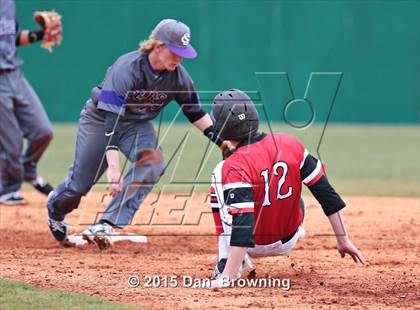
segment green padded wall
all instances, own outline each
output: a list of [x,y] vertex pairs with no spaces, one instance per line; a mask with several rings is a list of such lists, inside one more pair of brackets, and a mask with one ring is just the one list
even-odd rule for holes
[[[33,11],[54,8],[63,15],[64,42],[51,54],[37,46],[19,47],[18,52],[25,60],[23,71],[40,96],[52,121],[77,121],[79,113],[93,86],[101,81],[108,66],[121,54],[136,49],[140,40],[146,38],[159,19],[168,17],[182,20],[192,28],[192,42],[200,56],[194,61],[183,61],[194,80],[203,102],[208,104],[216,91],[234,87],[249,91],[258,104],[262,104],[271,121],[284,121],[285,107],[289,103],[286,119],[297,124],[304,124],[311,120],[312,108],[317,122],[323,122],[331,109],[330,121],[339,122],[418,123],[420,95],[419,1],[195,1],[189,0],[167,1],[88,0],[46,1],[17,0],[18,19],[23,28],[37,28],[32,19]],[[175,103],[165,109],[164,119],[171,119],[178,108]],[[300,99],[306,95],[307,101],[298,100],[290,103],[293,98]]]

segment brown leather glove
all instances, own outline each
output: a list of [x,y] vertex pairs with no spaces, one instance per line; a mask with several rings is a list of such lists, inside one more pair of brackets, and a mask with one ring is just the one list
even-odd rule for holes
[[34,19],[42,28],[44,32],[44,36],[42,41],[41,46],[42,47],[49,50],[49,52],[52,52],[52,46],[56,45],[60,45],[62,41],[62,25],[61,20],[62,16],[54,11],[36,11],[34,14]]

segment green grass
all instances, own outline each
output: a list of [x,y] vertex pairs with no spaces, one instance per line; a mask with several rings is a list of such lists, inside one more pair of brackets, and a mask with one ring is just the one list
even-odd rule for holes
[[[321,158],[327,165],[327,174],[331,182],[340,193],[346,195],[413,196],[419,196],[419,166],[420,132],[417,126],[350,125],[349,125],[331,124],[326,129],[320,149]],[[207,191],[209,178],[213,168],[220,159],[219,150],[214,148],[206,153],[207,139],[192,126],[184,124],[176,124],[170,127],[167,123],[160,129],[160,140],[164,150],[166,161],[171,160],[166,172],[157,187],[170,191],[190,191],[194,183],[199,190]],[[55,184],[64,179],[73,158],[77,125],[73,124],[55,124],[55,137],[40,164],[40,173]],[[323,127],[316,125],[304,130],[298,130],[288,126],[273,125],[273,132],[286,132],[297,136],[307,147],[312,154],[317,155],[317,148],[321,135]],[[186,134],[186,142],[180,147],[180,143]],[[263,130],[268,131],[266,125]],[[179,147],[179,152],[174,151]]]
[[93,297],[76,293],[72,293],[59,291],[45,291],[21,282],[5,280],[0,280],[0,309],[8,310],[37,309],[42,310],[47,309],[60,310],[64,309],[69,310],[89,309],[114,310],[129,310],[140,309],[130,306],[110,302],[98,297]]

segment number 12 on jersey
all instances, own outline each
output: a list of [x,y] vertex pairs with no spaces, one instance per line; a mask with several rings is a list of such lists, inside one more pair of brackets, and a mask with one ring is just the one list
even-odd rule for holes
[[[279,176],[278,170],[281,166],[283,172],[278,181],[277,186],[277,192],[276,199],[278,200],[285,199],[291,196],[293,191],[291,186],[289,186],[285,194],[281,194],[282,187],[285,182],[288,170],[288,167],[286,163],[282,161],[278,161],[273,165],[272,170],[275,176]],[[267,168],[260,173],[264,180],[264,200],[262,205],[263,207],[272,205],[271,204],[269,192],[270,181],[269,176],[269,169]]]

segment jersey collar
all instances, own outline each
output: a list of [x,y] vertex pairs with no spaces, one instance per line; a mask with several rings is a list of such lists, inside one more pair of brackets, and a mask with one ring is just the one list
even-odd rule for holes
[[264,138],[265,138],[267,134],[262,132],[257,132],[249,138],[247,139],[242,140],[237,146],[236,149],[240,148],[240,147],[255,143],[260,141]]
[[165,70],[161,72],[156,72],[152,67],[149,60],[149,56],[147,55],[146,54],[145,61],[145,66],[148,73],[153,79],[154,80],[160,79],[161,78],[166,75],[168,71]]

